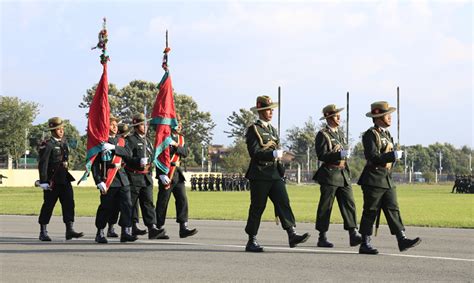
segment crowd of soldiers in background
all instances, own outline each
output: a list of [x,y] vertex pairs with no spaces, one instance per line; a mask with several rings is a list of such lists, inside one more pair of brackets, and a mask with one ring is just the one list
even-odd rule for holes
[[472,182],[472,175],[456,175],[456,177],[454,185],[452,191],[452,193],[456,192],[457,193],[474,193],[474,185]]
[[243,174],[211,174],[193,174],[190,179],[191,187],[191,191],[249,191],[249,180],[244,177]]

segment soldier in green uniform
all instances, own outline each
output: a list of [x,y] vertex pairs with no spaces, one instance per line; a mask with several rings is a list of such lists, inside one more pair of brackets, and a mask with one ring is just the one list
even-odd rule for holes
[[400,214],[396,192],[396,188],[391,175],[393,162],[400,159],[404,151],[398,150],[394,150],[393,139],[388,129],[391,124],[391,115],[396,109],[384,101],[371,103],[371,111],[365,115],[373,119],[374,126],[368,129],[363,135],[362,139],[364,150],[364,154],[367,162],[359,179],[358,184],[362,186],[364,202],[363,211],[360,226],[360,232],[362,235],[362,242],[359,251],[362,254],[377,254],[378,250],[370,244],[372,232],[372,228],[377,216],[379,209],[383,210],[385,216],[392,235],[396,235],[398,242],[399,250],[404,251],[421,243],[421,238],[409,239],[405,236],[405,229]]
[[153,197],[153,180],[152,173],[150,169],[151,165],[149,161],[152,159],[153,153],[152,144],[146,136],[145,118],[144,114],[140,113],[132,116],[132,123],[134,126],[134,132],[126,138],[126,146],[132,155],[124,158],[126,164],[125,168],[131,184],[130,186],[132,207],[132,233],[135,235],[143,234],[142,230],[138,228],[137,223],[139,222],[138,207],[140,206],[144,223],[148,228],[148,239],[155,239],[164,234],[164,229],[157,229],[157,222]]
[[333,104],[325,106],[322,111],[323,117],[319,120],[326,120],[327,125],[318,132],[315,139],[315,148],[319,160],[323,162],[313,178],[316,181],[320,184],[320,198],[317,211],[316,222],[316,228],[319,232],[318,247],[323,247],[332,248],[334,245],[327,240],[326,233],[329,227],[330,219],[334,198],[337,198],[338,203],[344,222],[344,229],[349,231],[349,240],[350,246],[358,246],[361,242],[361,236],[357,233],[356,210],[351,184],[350,171],[347,161],[351,153],[346,139],[343,132],[339,127],[340,123],[340,112],[345,108],[338,108]]
[[247,223],[245,230],[249,238],[245,250],[249,252],[262,252],[263,248],[258,243],[256,237],[268,197],[273,202],[276,212],[280,219],[283,228],[287,231],[289,240],[289,246],[292,248],[305,241],[311,236],[307,233],[300,235],[295,232],[295,219],[290,204],[282,172],[279,168],[281,165],[279,161],[283,156],[283,150],[278,149],[279,143],[279,138],[276,129],[270,124],[273,113],[273,108],[279,107],[277,103],[272,103],[271,98],[267,96],[258,96],[256,103],[256,107],[251,108],[252,111],[258,112],[259,118],[256,122],[247,129],[246,138],[247,147],[251,160],[245,177],[250,180],[250,189],[251,201]]
[[[115,155],[122,158],[129,157],[131,152],[125,146],[125,141],[121,147],[119,142],[122,137],[117,137],[118,125],[119,118],[110,116],[110,125],[108,142],[103,144],[103,150],[95,159],[92,165],[91,169],[97,188],[100,192],[100,204],[97,210],[95,223],[97,230],[95,241],[100,244],[104,244],[108,243],[104,230],[110,218],[114,215],[116,207],[119,207],[120,213],[120,217],[119,224],[122,228],[120,242],[133,242],[138,238],[132,235],[132,207],[130,191],[130,183],[122,165],[123,158],[119,163],[113,163]],[[109,169],[117,169],[115,176],[109,175]],[[113,178],[108,189],[106,183],[108,177]]]
[[38,167],[40,179],[39,180],[39,186],[43,191],[43,198],[44,200],[39,217],[40,231],[39,240],[44,241],[51,241],[47,231],[47,225],[49,222],[55,205],[58,199],[61,203],[62,208],[63,220],[66,226],[66,241],[75,238],[79,238],[83,236],[83,232],[75,232],[73,228],[75,203],[73,189],[70,183],[75,180],[72,175],[68,172],[68,165],[69,149],[67,144],[64,139],[64,124],[62,119],[58,117],[54,117],[48,120],[48,129],[51,133],[51,138],[42,142],[39,148],[39,160]]

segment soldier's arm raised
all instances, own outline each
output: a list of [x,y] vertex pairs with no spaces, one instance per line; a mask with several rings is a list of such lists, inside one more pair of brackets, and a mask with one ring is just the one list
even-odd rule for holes
[[254,127],[250,127],[247,131],[246,138],[247,147],[249,154],[252,159],[254,159],[262,161],[273,161],[274,159],[273,153],[273,149],[271,148],[264,149],[260,146],[259,141],[253,128]]
[[340,152],[334,152],[330,151],[329,146],[327,140],[322,132],[318,132],[315,139],[315,147],[318,159],[321,161],[329,163],[334,163],[340,160],[341,160],[341,156]]
[[363,136],[363,138],[364,154],[367,160],[372,162],[374,164],[380,164],[387,163],[395,161],[394,155],[393,152],[381,153],[379,153],[376,142],[376,138],[375,134],[371,131],[367,131]]

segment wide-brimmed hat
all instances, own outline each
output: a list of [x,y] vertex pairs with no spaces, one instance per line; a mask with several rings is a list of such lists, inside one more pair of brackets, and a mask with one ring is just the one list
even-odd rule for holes
[[265,95],[263,96],[258,96],[256,102],[256,106],[251,108],[250,110],[254,112],[257,112],[263,110],[270,109],[278,107],[278,103],[273,103],[270,97]]
[[144,123],[145,119],[145,115],[142,113],[138,113],[134,115],[133,114],[132,121],[133,126],[137,126],[143,123]]
[[371,112],[366,113],[366,116],[369,117],[375,118],[384,116],[385,115],[389,114],[395,111],[397,109],[394,107],[390,107],[387,101],[379,101],[371,104]]
[[112,115],[110,115],[109,118],[109,122],[115,121],[115,122],[119,123],[120,121],[120,119],[119,118]]
[[343,108],[345,107],[339,108],[337,108],[335,104],[331,104],[326,106],[322,109],[323,117],[320,118],[320,120],[322,120],[335,116],[335,115],[345,109]]
[[46,130],[53,130],[58,128],[64,126],[64,121],[59,117],[53,117],[48,120],[48,129]]
[[118,130],[117,134],[122,136],[123,137],[127,136],[129,134],[130,130],[129,126],[127,124],[121,123],[119,124],[118,125]]

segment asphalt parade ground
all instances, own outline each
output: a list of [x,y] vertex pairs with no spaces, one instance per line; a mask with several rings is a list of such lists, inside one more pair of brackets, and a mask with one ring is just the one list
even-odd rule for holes
[[265,252],[256,254],[244,252],[247,237],[243,230],[245,225],[244,221],[216,221],[190,220],[190,226],[200,230],[195,236],[184,239],[178,237],[178,224],[170,218],[166,226],[170,240],[148,240],[146,235],[133,243],[120,243],[118,239],[109,238],[109,244],[98,244],[94,242],[95,233],[94,218],[86,217],[76,218],[75,229],[86,233],[83,238],[66,241],[64,237],[65,228],[61,217],[53,217],[47,229],[53,242],[42,242],[38,241],[39,227],[36,216],[11,216],[1,215],[0,220],[0,254],[2,282],[110,282],[114,281],[145,282],[182,282],[263,281],[280,282],[309,281],[313,282],[330,281],[384,282],[391,281],[474,282],[474,229],[460,229],[407,227],[407,236],[412,237],[418,236],[423,239],[420,245],[403,253],[399,252],[395,238],[389,234],[388,226],[381,226],[378,236],[373,239],[373,244],[379,249],[380,255],[358,255],[358,247],[349,247],[348,236],[341,225],[331,225],[328,237],[336,246],[331,249],[317,248],[317,234],[312,223],[298,223],[297,232],[309,232],[313,235],[307,242],[295,248],[289,248],[286,232],[272,222],[262,222],[258,237],[259,243],[265,248]]

